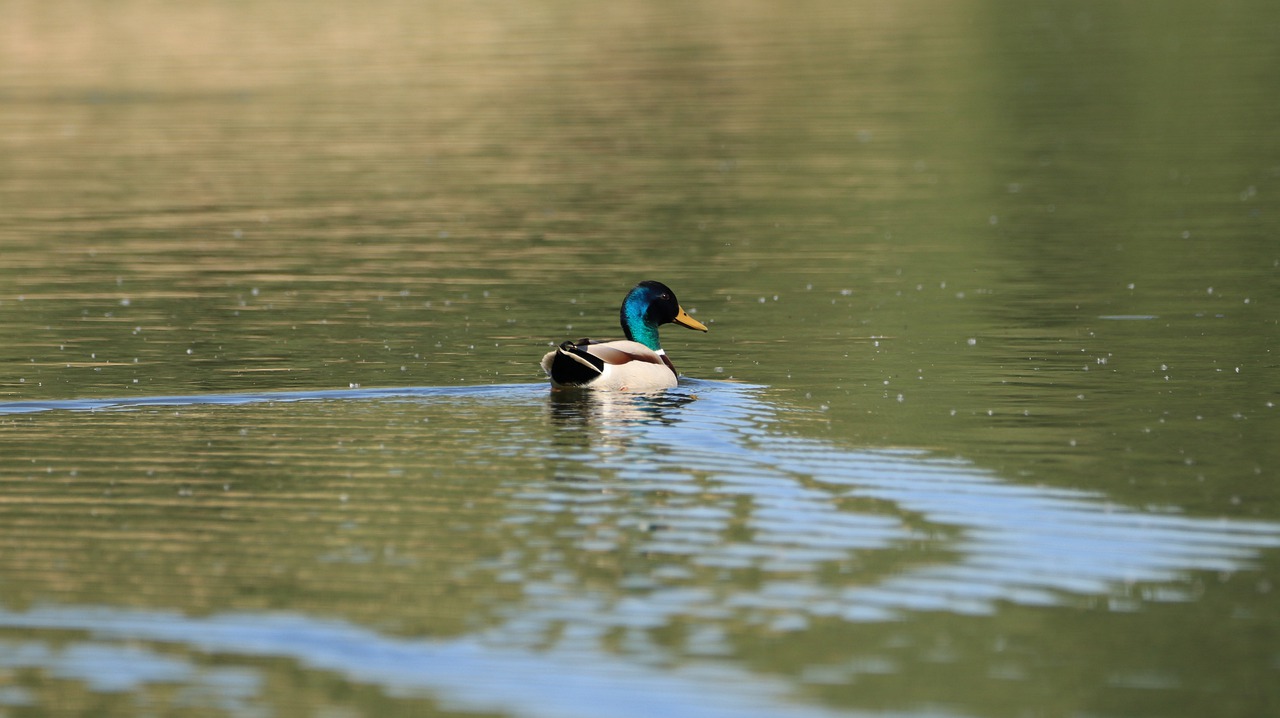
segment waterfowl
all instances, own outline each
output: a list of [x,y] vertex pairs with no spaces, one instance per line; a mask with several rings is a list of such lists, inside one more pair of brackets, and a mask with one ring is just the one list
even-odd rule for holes
[[674,366],[660,345],[658,329],[662,324],[673,323],[706,333],[708,327],[684,312],[671,288],[657,281],[642,281],[625,296],[620,311],[620,323],[627,339],[601,342],[585,339],[575,342],[568,340],[542,358],[541,365],[555,389],[582,388],[622,391],[647,391],[675,387],[678,375]]

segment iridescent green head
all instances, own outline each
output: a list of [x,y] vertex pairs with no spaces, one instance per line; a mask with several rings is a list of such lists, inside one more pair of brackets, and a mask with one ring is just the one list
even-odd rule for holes
[[680,306],[674,292],[664,284],[656,281],[643,281],[631,290],[624,299],[620,312],[621,325],[627,338],[640,343],[656,351],[661,351],[658,332],[659,325],[669,323],[675,323],[688,328],[706,332],[707,327],[687,314]]

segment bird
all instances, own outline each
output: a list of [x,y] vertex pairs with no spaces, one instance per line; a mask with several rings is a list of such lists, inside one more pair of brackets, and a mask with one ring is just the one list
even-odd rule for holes
[[620,321],[626,340],[596,341],[584,338],[576,342],[567,340],[542,358],[541,365],[550,379],[553,390],[568,389],[592,389],[618,391],[651,391],[675,387],[678,383],[678,374],[672,362],[660,345],[658,329],[663,324],[672,323],[703,332],[709,331],[707,327],[684,311],[672,290],[660,281],[645,280],[639,283],[625,296],[620,309]]

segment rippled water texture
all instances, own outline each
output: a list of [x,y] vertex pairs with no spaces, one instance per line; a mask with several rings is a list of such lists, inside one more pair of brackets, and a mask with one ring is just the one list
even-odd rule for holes
[[[1280,94],[1275,3],[1084,4],[1051,2],[525,3],[300,2],[212,3],[7,3],[0,27],[0,717],[59,715],[693,716],[1249,717],[1274,714],[1280,702],[1280,443],[1280,312]],[[652,395],[550,393],[537,359],[564,339],[617,337],[621,296],[643,278],[666,282],[709,333],[663,328],[663,345],[685,376],[678,390]]]
[[[856,685],[860,677],[902,670],[895,652],[927,638],[911,628],[912,615],[992,616],[1002,605],[1138,611],[1144,602],[1184,603],[1197,598],[1191,572],[1230,573],[1254,565],[1260,550],[1280,545],[1280,524],[1144,513],[1116,505],[1094,492],[1019,485],[958,459],[939,458],[922,451],[851,450],[779,432],[777,411],[760,399],[760,388],[704,381],[659,396],[549,396],[541,386],[493,386],[482,390],[417,389],[0,404],[35,420],[24,431],[39,432],[44,421],[56,424],[60,438],[45,437],[50,455],[24,481],[8,483],[4,544],[27,545],[26,566],[7,566],[6,575],[34,589],[25,610],[6,609],[0,620],[9,629],[38,629],[68,636],[55,643],[25,638],[7,640],[6,670],[39,669],[103,692],[145,691],[170,683],[190,684],[204,702],[255,706],[265,679],[243,659],[284,658],[392,693],[428,695],[451,706],[535,716],[593,715],[603,704],[611,715],[654,715],[655,711],[722,716],[840,714],[805,705],[805,689],[776,676],[777,665],[722,664],[755,642],[801,651],[832,626],[895,625],[894,638],[825,644],[822,655],[804,659],[804,676],[821,683]],[[63,469],[104,432],[131,447],[137,466],[156,466],[135,479],[104,482],[78,478],[83,468]],[[130,599],[115,609],[91,603],[95,585],[117,579],[111,566],[144,562],[150,568]],[[198,423],[209,439],[187,467],[169,464],[174,457],[170,432]],[[261,467],[208,469],[240,453],[268,458],[283,476],[264,483]],[[294,432],[330,425],[331,441],[299,446]],[[55,524],[51,517],[36,526],[30,513],[81,514]],[[179,595],[199,604],[177,614],[166,606]],[[338,607],[385,631],[328,615]],[[308,614],[297,607],[320,597],[331,607]],[[166,529],[165,515],[185,517],[180,534]],[[247,602],[236,594],[262,591],[261,600]],[[427,628],[433,639],[401,637]],[[263,445],[290,444],[292,449],[264,451]],[[46,521],[58,538],[39,535]],[[200,655],[223,656],[209,667]]]

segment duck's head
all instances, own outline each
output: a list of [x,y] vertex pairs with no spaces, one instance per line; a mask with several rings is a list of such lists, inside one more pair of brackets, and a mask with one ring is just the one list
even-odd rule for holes
[[673,291],[661,282],[644,280],[631,290],[624,299],[620,312],[621,324],[627,338],[643,344],[656,351],[661,351],[658,335],[658,326],[668,323],[675,323],[688,328],[706,332],[709,328],[690,316],[681,308]]

